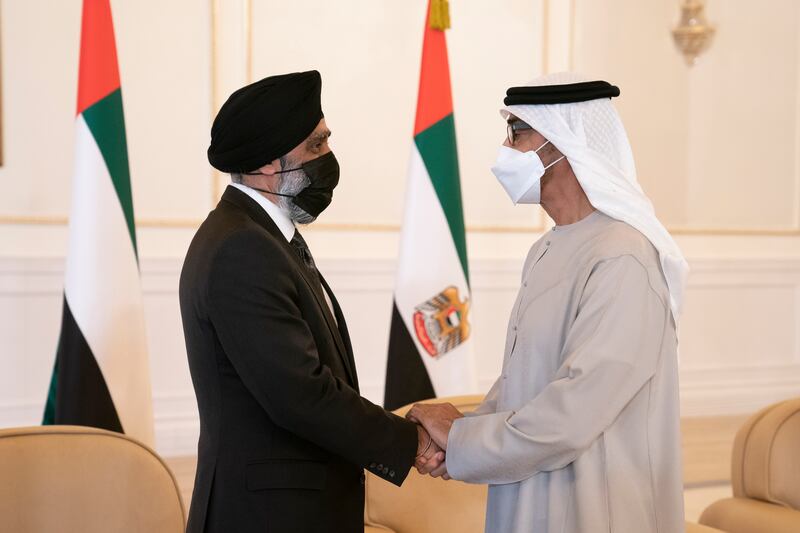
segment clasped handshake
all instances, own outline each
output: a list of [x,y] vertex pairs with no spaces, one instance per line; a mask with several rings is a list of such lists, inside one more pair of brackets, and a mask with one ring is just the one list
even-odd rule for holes
[[441,477],[446,480],[450,479],[447,469],[446,458],[446,452],[448,444],[448,438],[452,425],[455,420],[464,416],[456,407],[449,403],[440,403],[438,404],[415,404],[407,414],[406,418],[418,424],[418,451],[415,466],[421,475],[429,474],[434,477]]

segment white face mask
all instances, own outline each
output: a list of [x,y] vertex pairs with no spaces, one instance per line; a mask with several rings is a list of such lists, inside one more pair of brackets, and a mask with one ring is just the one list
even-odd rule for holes
[[522,152],[504,145],[500,146],[495,164],[491,170],[505,190],[514,204],[539,204],[541,200],[541,179],[546,170],[565,158],[563,155],[558,159],[545,167],[538,155],[539,151],[551,141],[547,141],[534,151]]

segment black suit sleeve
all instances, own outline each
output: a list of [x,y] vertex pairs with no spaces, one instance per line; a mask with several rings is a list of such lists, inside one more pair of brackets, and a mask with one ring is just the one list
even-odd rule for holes
[[294,265],[281,247],[253,231],[241,231],[227,239],[212,262],[207,297],[210,317],[225,352],[247,388],[277,425],[379,475],[394,484],[401,485],[413,463],[417,448],[417,430],[414,424],[385,410],[363,398],[347,384],[334,376],[328,367],[320,363],[312,333],[299,308],[297,288],[290,275]]

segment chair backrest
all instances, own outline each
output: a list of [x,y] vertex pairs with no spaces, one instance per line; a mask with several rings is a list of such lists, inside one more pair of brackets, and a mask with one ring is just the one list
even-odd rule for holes
[[[371,474],[367,473],[365,519],[367,524],[389,527],[398,533],[482,533],[484,529],[487,489],[487,485],[473,485],[454,480],[448,481],[419,475],[413,468],[402,487],[398,488]],[[439,398],[420,403],[450,402],[463,412],[475,410],[484,397],[480,395]],[[411,406],[407,406],[394,411],[403,417]]]
[[738,432],[734,442],[732,465],[732,480],[734,496],[761,500],[800,510],[800,397],[769,406],[752,416]]
[[48,531],[64,533],[136,532],[183,533],[185,526],[185,512],[176,480],[164,462],[148,447],[125,435],[93,428],[72,426],[43,426],[0,430],[0,529],[17,533],[38,533]]

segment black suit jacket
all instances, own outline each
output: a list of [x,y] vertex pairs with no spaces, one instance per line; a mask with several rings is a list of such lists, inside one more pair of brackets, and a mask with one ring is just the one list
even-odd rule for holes
[[200,415],[197,472],[188,523],[188,533],[245,532],[363,532],[364,468],[400,486],[412,466],[417,448],[417,426],[378,407],[359,395],[357,373],[344,317],[333,293],[329,293],[337,320],[331,314],[320,285],[262,207],[242,192],[230,186],[194,236],[185,260],[180,281],[180,303],[188,358]]

